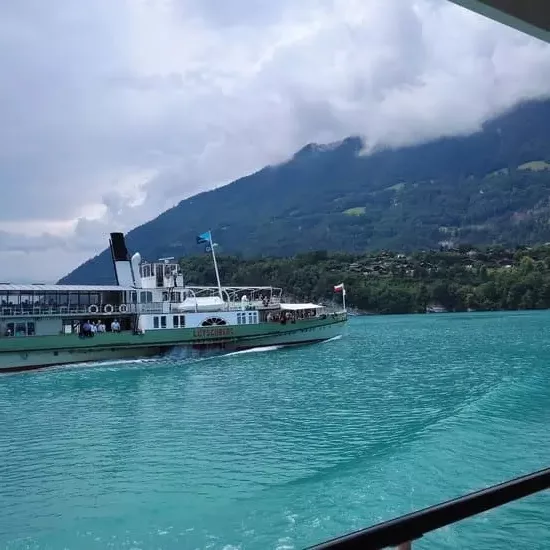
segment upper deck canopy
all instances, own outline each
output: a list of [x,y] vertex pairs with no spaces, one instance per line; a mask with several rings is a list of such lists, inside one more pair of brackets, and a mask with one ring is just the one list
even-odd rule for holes
[[285,303],[280,305],[282,310],[296,311],[301,310],[322,309],[324,306],[319,305],[311,303],[293,304]]

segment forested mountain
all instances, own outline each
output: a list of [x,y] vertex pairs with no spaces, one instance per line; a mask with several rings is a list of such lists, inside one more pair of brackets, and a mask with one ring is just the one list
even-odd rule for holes
[[[482,244],[500,243],[509,246],[550,241],[550,101],[537,101],[523,104],[484,125],[481,131],[466,137],[446,138],[411,147],[381,150],[367,156],[361,154],[361,141],[353,136],[334,147],[307,145],[285,164],[266,168],[223,187],[184,200],[155,219],[129,232],[127,240],[130,249],[151,260],[163,256],[179,256],[201,253],[194,236],[211,228],[220,252],[244,257],[283,256],[320,249],[353,252],[385,249],[405,252],[461,243]],[[114,281],[108,250],[78,268],[61,281],[67,283],[106,283]]]
[[[264,284],[283,287],[286,295],[298,300],[308,301],[341,302],[341,294],[333,293],[333,286],[342,282],[346,285],[348,305],[370,313],[423,313],[428,305],[442,306],[449,311],[482,310],[550,309],[550,245],[509,249],[499,246],[476,248],[465,244],[451,250],[415,252],[409,255],[387,251],[357,254],[349,253],[328,253],[324,251],[305,253],[285,258],[245,259],[222,255],[218,260],[221,277],[225,284],[243,286]],[[182,258],[181,265],[187,283],[194,285],[215,285],[215,277],[211,257],[204,255]]]

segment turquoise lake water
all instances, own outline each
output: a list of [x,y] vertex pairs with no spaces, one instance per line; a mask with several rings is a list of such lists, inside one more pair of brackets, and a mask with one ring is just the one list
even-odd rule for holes
[[[185,359],[181,352],[161,360],[52,369],[0,377],[0,549],[163,549],[300,549],[323,540],[550,465],[550,312],[523,312],[353,318],[342,339],[301,348],[235,354],[202,360]],[[436,532],[413,544],[413,549],[550,549],[550,495],[544,492]]]

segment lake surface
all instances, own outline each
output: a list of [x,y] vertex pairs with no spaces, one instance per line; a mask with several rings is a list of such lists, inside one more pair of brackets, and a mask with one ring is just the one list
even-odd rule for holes
[[[0,549],[226,549],[296,549],[550,465],[550,312],[522,312],[352,318],[344,338],[308,347],[237,354],[199,360],[175,353],[167,359],[59,368],[0,377]],[[548,549],[550,545],[550,495],[544,492],[439,531],[414,544],[413,549]]]

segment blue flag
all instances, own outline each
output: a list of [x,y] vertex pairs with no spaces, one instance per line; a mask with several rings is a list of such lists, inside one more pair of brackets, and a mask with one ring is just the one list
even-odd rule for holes
[[210,243],[211,241],[211,233],[212,232],[208,231],[204,233],[203,233],[196,237],[196,240],[197,244],[206,243]]

